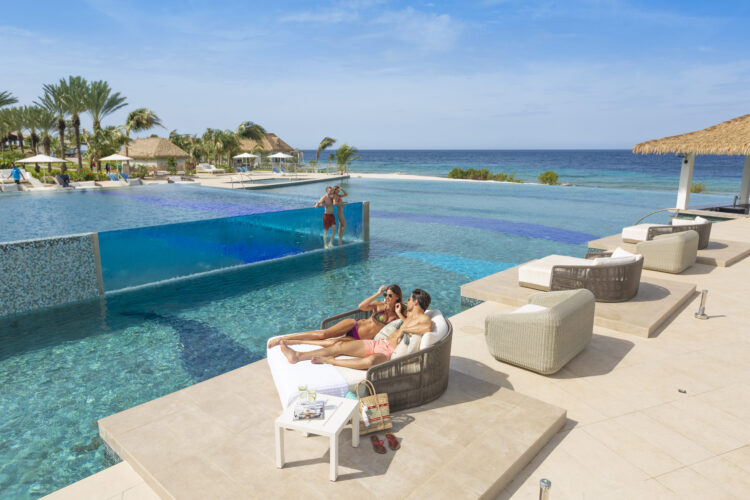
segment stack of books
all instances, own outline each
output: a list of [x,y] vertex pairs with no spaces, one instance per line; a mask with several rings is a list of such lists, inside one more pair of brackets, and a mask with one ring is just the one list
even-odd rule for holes
[[304,401],[296,403],[294,410],[294,420],[323,420],[325,417],[325,401]]

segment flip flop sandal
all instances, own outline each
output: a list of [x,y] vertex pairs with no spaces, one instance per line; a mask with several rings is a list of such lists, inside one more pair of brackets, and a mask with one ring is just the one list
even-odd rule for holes
[[388,432],[385,436],[388,442],[388,444],[391,450],[397,450],[400,448],[400,444],[396,436],[392,433]]
[[376,453],[381,454],[385,454],[386,450],[384,445],[384,441],[378,439],[377,435],[372,435],[370,439],[373,445],[373,448]]

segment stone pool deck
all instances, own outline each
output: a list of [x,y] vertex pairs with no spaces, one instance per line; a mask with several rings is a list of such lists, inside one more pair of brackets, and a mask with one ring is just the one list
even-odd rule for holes
[[[650,339],[595,326],[593,342],[556,375],[543,376],[496,361],[487,352],[483,337],[484,319],[491,312],[512,310],[514,306],[488,301],[450,318],[454,326],[452,364],[459,391],[486,409],[490,403],[465,384],[466,376],[477,378],[481,387],[500,387],[491,396],[507,393],[522,395],[568,411],[565,426],[531,459],[495,498],[537,498],[539,478],[552,480],[551,498],[625,498],[745,498],[750,490],[750,296],[750,259],[746,258],[727,268],[698,264],[681,275],[670,275],[668,279],[710,290],[707,305],[708,321],[693,318],[699,300],[696,295]],[[452,444],[463,423],[441,416],[438,408],[412,414],[415,420],[402,428],[406,432],[412,426],[414,434],[397,453],[371,460],[365,472],[384,482],[399,474],[396,459],[403,450],[423,458],[437,436],[421,430],[420,420],[427,420],[448,435],[446,450],[457,454],[473,448]],[[138,498],[132,491],[146,486],[132,475],[133,470],[122,464],[52,494],[50,498]],[[330,487],[325,471],[327,458],[310,438],[299,439],[301,450],[288,471],[315,487],[313,498],[324,494],[316,489]],[[750,243],[750,219],[715,224],[713,231],[716,238]],[[496,426],[497,446],[477,447],[477,457],[504,446],[505,428]],[[104,488],[102,476],[106,472],[124,482],[120,492]],[[267,476],[268,490],[277,496],[284,492],[284,481]],[[477,498],[475,490],[444,491],[454,498]],[[345,471],[340,484],[360,482],[357,472]],[[230,397],[236,386],[212,395],[217,399]],[[427,469],[433,463],[415,459],[409,465]],[[271,446],[250,440],[246,450]],[[644,270],[644,278],[661,278],[660,273]],[[153,439],[168,452],[171,447],[155,435]],[[370,444],[365,438],[359,447],[365,451]],[[219,417],[224,413],[220,402],[215,409]],[[275,414],[267,416],[270,427]],[[498,479],[507,471],[497,470]]]

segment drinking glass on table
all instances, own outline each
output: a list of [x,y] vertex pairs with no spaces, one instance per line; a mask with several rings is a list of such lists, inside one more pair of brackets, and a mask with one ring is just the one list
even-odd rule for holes
[[309,389],[308,392],[308,397],[310,402],[316,401],[317,395],[317,391],[313,389]]

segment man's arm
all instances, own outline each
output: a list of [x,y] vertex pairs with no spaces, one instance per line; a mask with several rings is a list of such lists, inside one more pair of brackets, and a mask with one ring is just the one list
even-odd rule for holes
[[324,195],[315,203],[314,208],[317,208],[322,205],[322,203],[324,200],[328,195],[326,195],[328,194]]

